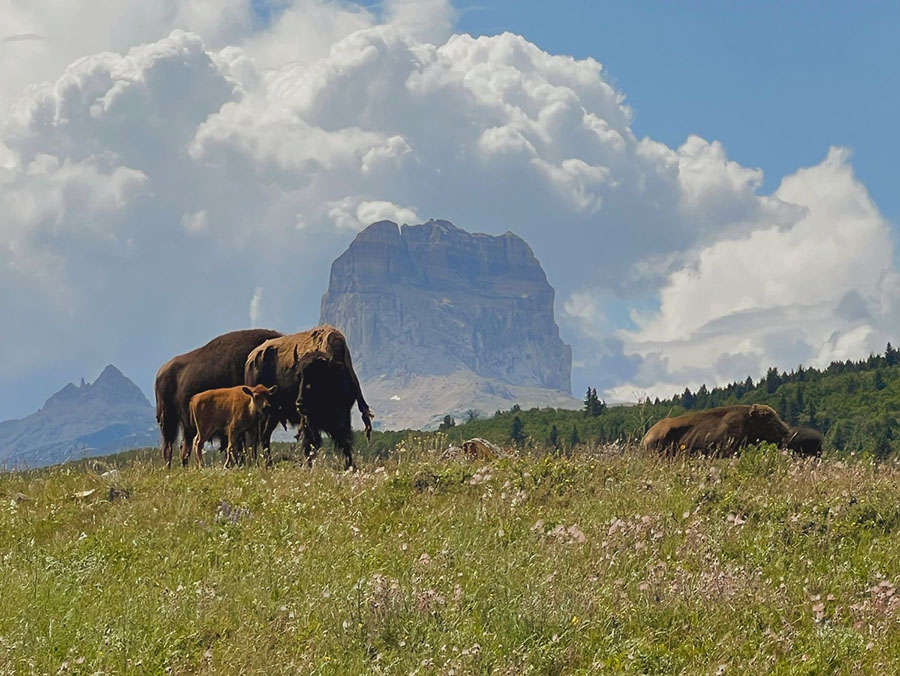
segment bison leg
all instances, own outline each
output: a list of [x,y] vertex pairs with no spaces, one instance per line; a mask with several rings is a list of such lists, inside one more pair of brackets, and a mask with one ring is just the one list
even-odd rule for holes
[[[202,436],[199,432],[194,436],[193,449],[196,455],[198,468],[203,468],[203,455],[202,450],[205,442],[202,437]],[[183,454],[183,464],[187,464]],[[190,452],[188,452],[188,457],[189,459]]]
[[298,427],[297,440],[306,458],[308,467],[312,467],[316,454],[316,450],[320,447],[322,442],[320,433],[309,425],[308,421],[304,418],[300,423]]
[[234,439],[235,435],[234,432],[229,432],[227,436],[226,452],[225,467],[228,468],[236,464],[236,460],[234,454]]
[[162,451],[164,459],[168,468],[171,468],[171,464],[173,452],[173,447],[177,439],[179,428],[179,424],[177,418],[170,414],[164,412],[160,417],[159,421],[162,437]]
[[338,442],[338,446],[343,451],[345,458],[345,471],[348,470],[356,471],[357,469],[352,456],[352,440],[348,440],[346,441]]
[[171,469],[172,456],[173,448],[173,443],[165,438],[162,444],[162,449],[164,460],[168,469]]
[[356,466],[353,459],[352,453],[353,435],[348,414],[346,425],[341,424],[341,427],[333,432],[329,431],[330,436],[334,439],[336,446],[342,450],[345,458],[345,470],[351,470],[356,471]]
[[260,426],[261,431],[256,441],[257,444],[262,446],[263,453],[265,457],[267,467],[271,465],[271,437],[279,423],[279,419],[275,414],[270,414],[265,416]]
[[[189,440],[192,437],[188,437],[186,431],[182,439],[181,456],[182,466],[187,467],[189,462],[192,450],[192,446]],[[196,447],[196,443],[194,443],[194,447]],[[196,439],[196,436],[192,438]]]
[[256,445],[257,433],[252,428],[243,434],[243,438],[245,462],[248,466],[253,465],[258,465],[257,444]]
[[198,431],[186,425],[183,432],[182,441],[181,458],[183,467],[187,467],[189,462],[192,450],[191,440],[196,438]]

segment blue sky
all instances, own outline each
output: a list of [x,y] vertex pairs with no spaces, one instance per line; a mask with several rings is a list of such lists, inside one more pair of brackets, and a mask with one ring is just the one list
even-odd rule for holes
[[625,95],[635,113],[633,128],[638,136],[649,135],[674,148],[692,133],[722,141],[731,159],[765,170],[764,189],[773,190],[783,175],[820,161],[830,145],[846,146],[852,150],[854,168],[885,215],[894,224],[900,223],[899,159],[900,150],[900,3],[879,1],[856,3],[799,1],[795,2],[620,2],[509,0],[502,2],[454,3],[459,12],[458,29],[478,36],[507,31],[518,33],[551,53],[596,58]]
[[85,5],[74,0],[32,0],[28,5],[0,4],[0,286],[0,313],[8,322],[0,337],[0,419],[27,414],[68,381],[94,377],[111,361],[149,393],[158,364],[225,331],[256,324],[291,332],[316,323],[330,264],[364,226],[383,217],[409,223],[440,217],[472,231],[518,233],[530,244],[555,288],[557,321],[574,354],[573,388],[577,396],[590,383],[611,399],[660,394],[764,374],[767,366],[826,365],[832,359],[858,358],[900,339],[900,277],[896,257],[900,202],[897,189],[900,52],[895,45],[899,3],[630,3],[506,1],[450,4],[448,0],[277,0],[193,0],[125,0],[109,5]]

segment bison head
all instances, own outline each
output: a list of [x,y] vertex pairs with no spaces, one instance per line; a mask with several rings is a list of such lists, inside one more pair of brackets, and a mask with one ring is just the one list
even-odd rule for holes
[[330,360],[322,352],[312,352],[301,361],[298,395],[295,404],[299,415],[318,417],[322,415],[329,417],[332,410],[345,412],[351,408],[355,397],[353,384],[343,363]]
[[823,435],[817,430],[807,427],[791,427],[789,436],[785,444],[787,448],[794,452],[804,456],[812,456],[817,457],[821,455],[824,441]]
[[771,443],[780,444],[784,443],[789,434],[789,428],[779,417],[776,411],[770,406],[763,404],[753,404],[748,411],[751,433],[750,438]]

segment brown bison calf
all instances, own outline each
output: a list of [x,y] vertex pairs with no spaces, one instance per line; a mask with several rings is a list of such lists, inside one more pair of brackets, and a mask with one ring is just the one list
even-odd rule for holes
[[663,419],[650,428],[643,438],[641,444],[643,448],[667,453],[692,452],[731,454],[746,445],[761,442],[775,443],[782,447],[790,436],[789,428],[771,407],[762,404],[726,406],[694,412],[675,417]]
[[226,467],[234,461],[234,443],[242,444],[241,435],[250,432],[255,439],[261,417],[270,406],[269,397],[276,392],[278,386],[266,387],[261,384],[253,387],[241,386],[208,390],[195,395],[191,398],[189,406],[192,425],[196,431],[193,443],[193,449],[197,455],[198,468],[203,466],[202,450],[205,443],[217,434],[224,434],[227,440],[226,457]]

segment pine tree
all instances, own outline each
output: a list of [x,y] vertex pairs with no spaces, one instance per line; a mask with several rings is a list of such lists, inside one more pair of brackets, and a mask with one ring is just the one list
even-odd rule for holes
[[900,361],[900,353],[897,349],[893,348],[890,342],[888,342],[884,353],[885,361],[888,366],[892,366],[897,365]]
[[453,417],[449,414],[444,416],[442,423],[439,426],[439,431],[445,431],[455,426],[455,421]]
[[524,445],[526,438],[524,431],[524,424],[517,414],[513,419],[510,431],[510,439],[516,447],[520,448]]
[[773,367],[768,369],[765,380],[767,393],[773,394],[782,383],[782,379],[777,368]]
[[549,443],[553,448],[558,449],[559,447],[559,433],[556,425],[554,424],[551,428],[548,439]]
[[589,385],[583,403],[583,411],[584,415],[589,416],[593,415],[593,401],[594,397],[593,390]]
[[693,408],[695,404],[695,396],[691,393],[690,389],[686,387],[684,392],[681,398],[683,407],[689,410]]
[[573,448],[581,442],[576,425],[573,425],[572,432],[570,436],[569,443],[569,447]]
[[700,409],[705,408],[709,406],[710,393],[704,382],[698,390],[695,397],[695,407]]

